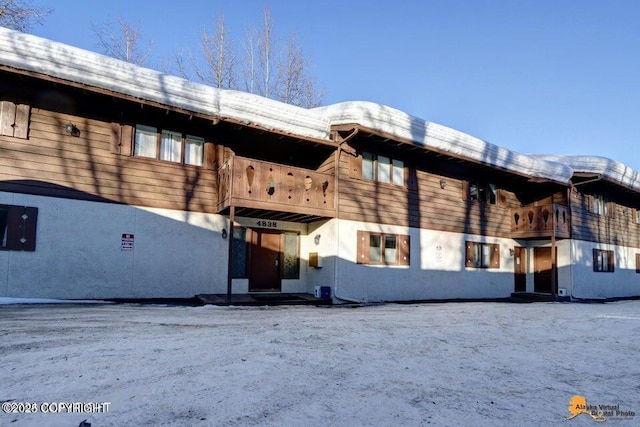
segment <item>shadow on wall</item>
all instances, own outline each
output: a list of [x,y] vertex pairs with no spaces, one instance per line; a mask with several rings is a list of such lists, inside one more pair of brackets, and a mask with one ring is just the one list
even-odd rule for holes
[[9,203],[27,204],[39,208],[35,252],[11,252],[0,265],[0,275],[7,283],[0,283],[0,292],[13,297],[74,298],[122,298],[191,297],[198,293],[222,293],[226,287],[228,240],[223,238],[222,230],[227,227],[227,219],[219,215],[151,208],[140,208],[107,202],[104,198],[44,182],[19,180],[0,182],[0,191],[16,191],[26,184],[29,189],[46,188],[46,195],[59,194],[65,197],[35,197],[22,193],[2,198]]

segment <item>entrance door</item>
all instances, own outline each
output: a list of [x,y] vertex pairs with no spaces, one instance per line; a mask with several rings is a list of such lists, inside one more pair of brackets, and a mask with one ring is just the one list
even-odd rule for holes
[[550,294],[552,293],[552,266],[551,247],[536,247],[534,250],[534,292]]
[[251,259],[250,264],[249,292],[281,292],[280,271],[280,250],[281,234],[278,232],[274,232],[259,230],[253,230],[252,235]]
[[517,246],[514,249],[514,279],[515,281],[514,292],[526,292],[526,274],[527,270],[526,261],[526,248]]

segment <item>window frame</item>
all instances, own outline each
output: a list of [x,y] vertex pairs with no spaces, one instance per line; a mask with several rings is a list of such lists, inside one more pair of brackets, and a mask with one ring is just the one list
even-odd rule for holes
[[0,235],[0,251],[19,251],[32,252],[36,250],[37,222],[38,208],[33,207],[10,205],[0,205],[0,211],[5,212],[0,227],[3,229]]
[[[146,125],[138,123],[133,128],[133,142],[132,157],[151,159],[173,164],[200,167],[205,167],[206,163],[205,158],[205,148],[206,138],[201,136],[175,130]],[[168,155],[165,149],[168,140],[166,137],[171,135],[180,136],[178,150],[168,150],[171,152],[177,152],[177,159],[175,155]],[[150,135],[155,132],[153,149],[144,150],[140,147],[138,135]],[[187,150],[192,146],[195,141],[199,145],[198,154],[194,157],[199,159],[199,163],[195,162],[191,160],[191,150],[187,155]],[[154,152],[153,157],[150,152]],[[140,154],[144,152],[148,154]]]
[[609,250],[594,248],[593,251],[593,272],[600,273],[615,273],[615,253],[613,250]]
[[[357,230],[357,247],[356,264],[390,266],[410,266],[410,236],[401,234],[376,232]],[[373,247],[371,245],[372,238],[377,238],[380,243],[380,253],[379,260],[372,260],[371,251]],[[389,260],[386,253],[390,251],[395,251],[395,260]],[[395,248],[387,247],[387,242],[393,240],[395,243]]]
[[[465,267],[477,269],[500,269],[500,244],[470,241],[465,241]],[[486,258],[488,254],[488,263]]]
[[471,180],[467,182],[466,199],[471,202],[476,202],[487,205],[498,206],[499,202],[499,188],[491,182],[475,180]]
[[[368,151],[363,151],[361,157],[362,164],[360,178],[364,180],[371,181],[402,187],[406,186],[406,167],[404,161],[390,156],[378,154]],[[380,158],[388,160],[388,162],[380,162]],[[383,180],[382,176],[386,176],[387,180]],[[388,168],[384,174],[383,173],[386,166]],[[401,175],[397,172],[400,171]]]

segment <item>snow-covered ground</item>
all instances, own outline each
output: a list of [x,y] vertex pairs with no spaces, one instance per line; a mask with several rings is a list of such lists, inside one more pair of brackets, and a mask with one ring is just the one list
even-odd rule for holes
[[[574,395],[585,396],[588,404],[619,405],[620,409],[637,413],[633,420],[610,420],[620,426],[640,424],[640,300],[604,304],[560,304],[455,303],[411,305],[387,305],[356,308],[284,307],[265,308],[114,305],[0,305],[0,358],[1,364],[0,401],[35,403],[38,413],[21,415],[0,413],[0,425],[31,426],[76,426],[86,418],[94,426],[403,426],[514,426],[590,426],[596,422],[584,413],[569,421],[568,403]],[[108,402],[105,413],[65,413],[64,407],[49,402]]]

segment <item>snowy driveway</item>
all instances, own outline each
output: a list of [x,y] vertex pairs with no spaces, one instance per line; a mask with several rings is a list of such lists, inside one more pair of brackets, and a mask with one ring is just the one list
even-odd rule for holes
[[[305,307],[241,308],[116,305],[76,305],[0,306],[0,358],[2,369],[0,399],[14,413],[32,408],[36,414],[0,413],[0,425],[39,426],[77,426],[84,418],[96,426],[283,426],[421,426],[507,426],[546,425],[589,426],[595,423],[586,413],[567,421],[569,400],[575,395],[585,396],[588,404],[619,405],[619,409],[639,414],[633,419],[610,421],[620,426],[640,425],[640,300],[603,304],[536,303],[532,304],[462,303],[374,306],[354,309]],[[60,402],[86,405],[65,406]]]

